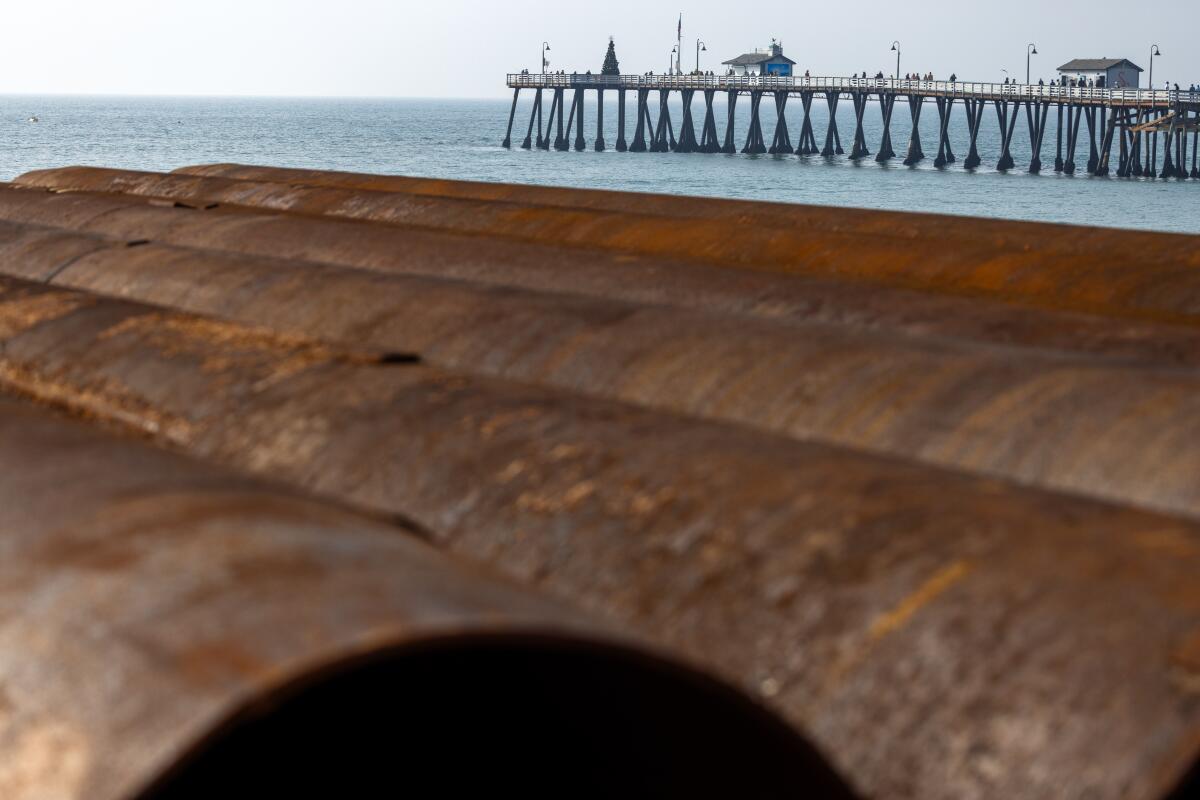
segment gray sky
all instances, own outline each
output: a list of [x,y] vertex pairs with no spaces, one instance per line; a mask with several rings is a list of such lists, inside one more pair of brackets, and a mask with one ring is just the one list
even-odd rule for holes
[[955,72],[964,80],[1002,80],[1004,67],[1015,77],[1025,76],[1025,43],[1037,43],[1033,77],[1051,77],[1056,66],[1074,57],[1127,57],[1146,68],[1151,43],[1158,42],[1164,55],[1155,62],[1155,81],[1200,82],[1200,0],[1090,0],[1013,0],[993,2],[936,0],[761,4],[710,0],[668,5],[648,0],[607,0],[601,3],[557,3],[544,0],[288,0],[6,0],[4,44],[0,49],[0,93],[59,93],[477,97],[502,96],[505,72],[537,67],[541,41],[550,40],[552,69],[599,71],[608,36],[614,35],[623,72],[665,71],[679,11],[684,11],[685,68],[694,66],[696,37],[708,42],[701,68],[719,68],[719,62],[781,38],[786,53],[817,75],[895,70],[894,38],[902,41],[902,72],[931,70],[940,78]]

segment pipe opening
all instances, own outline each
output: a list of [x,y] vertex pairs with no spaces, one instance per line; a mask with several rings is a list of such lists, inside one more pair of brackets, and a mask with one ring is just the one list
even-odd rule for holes
[[231,720],[143,796],[143,800],[227,797],[390,797],[434,787],[438,796],[501,796],[504,791],[559,797],[699,796],[851,798],[851,794],[819,755],[787,726],[739,694],[705,677],[637,654],[553,640],[500,638],[492,640],[451,641],[404,649],[340,667],[281,692]]
[[1178,786],[1167,796],[1166,800],[1195,800],[1200,797],[1200,758],[1198,758],[1185,775]]

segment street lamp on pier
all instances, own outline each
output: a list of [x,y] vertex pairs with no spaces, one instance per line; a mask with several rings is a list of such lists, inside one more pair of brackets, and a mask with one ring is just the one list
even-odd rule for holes
[[667,75],[669,76],[674,74],[676,70],[676,58],[679,51],[678,45],[674,45],[669,56],[669,65]]
[[698,74],[700,71],[699,59],[699,55],[701,51],[707,52],[707,48],[705,43],[698,39],[697,38],[696,45],[696,73]]
[[901,54],[899,41],[894,41],[892,44],[891,50],[896,52],[897,66],[896,68],[895,79],[899,80]]
[[1038,52],[1035,44],[1031,43],[1027,45],[1027,78],[1026,83],[1028,86],[1031,82],[1031,55],[1038,54]]
[[549,64],[545,54],[551,49],[548,43],[544,41],[542,46],[541,59],[541,73],[545,74]]
[[1158,45],[1154,44],[1151,51],[1149,71],[1149,88],[1152,92],[1154,89],[1153,75],[1154,57],[1162,55]]

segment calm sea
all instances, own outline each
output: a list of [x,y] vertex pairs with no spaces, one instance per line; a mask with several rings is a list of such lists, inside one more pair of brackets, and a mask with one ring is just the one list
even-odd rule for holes
[[[1049,169],[1037,177],[1023,172],[1029,153],[1024,117],[1019,121],[1014,149],[1018,169],[1005,175],[992,169],[1000,153],[995,116],[989,111],[979,145],[986,166],[971,174],[960,167],[967,148],[967,123],[960,107],[951,123],[958,163],[943,170],[934,169],[936,110],[926,106],[922,124],[927,161],[912,169],[895,162],[881,167],[871,158],[857,165],[846,158],[596,153],[590,151],[596,108],[587,107],[588,153],[505,150],[501,147],[510,101],[348,100],[0,96],[0,178],[9,179],[30,169],[76,164],[162,170],[193,163],[227,161],[494,181],[507,181],[998,217],[1200,233],[1200,181],[1067,177],[1053,174],[1055,135],[1052,118],[1042,159]],[[893,133],[895,150],[902,153],[908,140],[907,108],[897,103]],[[849,102],[838,109],[842,138],[847,151],[854,131]],[[869,146],[874,152],[879,140],[879,108],[873,104],[867,112]],[[608,145],[615,145],[616,102],[611,96],[606,115]],[[523,138],[530,98],[525,94],[519,110],[513,140]],[[787,111],[793,143],[800,138],[799,102]],[[817,136],[823,143],[827,114],[814,105]],[[744,140],[748,104],[740,104],[738,145]],[[773,120],[769,111],[764,121],[766,139],[771,140]],[[677,126],[681,110],[676,99],[672,115]],[[723,112],[717,122],[723,136]]]

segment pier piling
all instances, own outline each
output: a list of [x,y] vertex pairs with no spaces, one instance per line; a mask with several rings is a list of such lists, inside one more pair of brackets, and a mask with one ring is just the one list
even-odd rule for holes
[[939,114],[939,137],[938,154],[935,160],[935,167],[942,168],[949,164],[954,163],[955,157],[952,151],[949,135],[949,125],[954,102],[954,98],[935,98]]
[[1041,154],[1049,110],[1049,103],[1035,102],[1030,101],[1025,104],[1027,124],[1028,124],[1032,155],[1029,170],[1030,174],[1039,174],[1042,167]]
[[880,105],[883,124],[883,130],[879,152],[876,157],[877,163],[882,163],[894,158],[896,154],[893,148],[890,128],[895,104],[896,95],[887,94],[880,97]]
[[751,119],[746,141],[742,151],[745,154],[764,154],[767,150],[762,136],[760,114],[761,100],[763,92],[754,90],[751,94]]
[[735,137],[736,115],[736,109],[739,93],[731,90],[727,94],[727,124],[722,152],[726,154],[736,154]]
[[575,130],[576,132],[574,147],[577,152],[582,151],[586,148],[586,143],[584,137],[584,119],[585,101],[583,89],[576,89],[575,105],[577,113]]
[[520,87],[514,90],[512,103],[505,137],[501,145],[506,149],[511,149],[511,135],[519,98],[520,92]]
[[[1090,175],[1123,177],[1200,178],[1200,92],[1161,91],[1001,84],[775,76],[661,76],[528,75],[509,75],[513,95],[502,145],[510,149],[521,92],[527,88],[535,92],[522,149],[586,150],[585,108],[587,91],[596,91],[597,112],[594,150],[605,151],[604,91],[612,88],[618,96],[617,150],[622,152],[737,153],[736,107],[740,95],[750,95],[750,120],[740,152],[750,154],[843,156],[838,114],[841,97],[848,96],[853,106],[854,130],[849,159],[856,162],[872,154],[863,125],[868,103],[878,97],[883,125],[875,160],[881,164],[897,157],[891,129],[896,98],[905,97],[913,124],[902,163],[910,167],[926,159],[919,127],[924,103],[934,103],[938,115],[936,169],[955,164],[953,125],[954,103],[962,97],[967,116],[968,150],[962,166],[969,171],[980,167],[979,139],[989,104],[995,109],[1001,147],[996,169],[1003,172],[1014,169],[1013,143],[1022,104],[1030,141],[1029,174],[1040,173],[1051,106],[1057,111],[1054,172],[1075,175],[1080,128],[1087,125],[1088,151],[1086,169]],[[811,109],[815,96],[823,94],[829,114],[823,144],[816,139]],[[786,108],[792,96],[799,96],[803,108],[798,142],[792,143]],[[776,117],[770,143],[764,138],[762,100],[767,93],[774,99]],[[636,122],[631,141],[626,140],[626,91],[636,91]],[[714,102],[718,91],[726,92],[726,123],[723,135],[718,131]],[[677,139],[671,113],[671,93],[679,91],[682,109]],[[698,91],[704,95],[704,117],[699,125],[693,104]],[[552,92],[548,119],[544,118],[544,89]],[[651,113],[650,93],[658,92],[658,114]],[[1164,150],[1161,162],[1157,153],[1161,135]],[[1117,166],[1111,165],[1115,143]]]
[[618,136],[615,149],[619,152],[627,152],[628,146],[625,138],[626,120],[626,91],[623,89],[618,89]]
[[811,109],[814,96],[813,92],[800,92],[803,114],[800,145],[797,151],[800,155],[813,155],[819,152],[811,119]]
[[710,154],[720,152],[721,146],[717,132],[713,107],[716,91],[711,89],[705,89],[703,94],[705,105],[705,117],[702,129],[700,148],[701,152]]
[[981,165],[982,161],[978,151],[978,137],[981,129],[983,116],[986,110],[986,101],[967,99],[965,101],[969,133],[969,147],[968,154],[964,162],[964,168],[968,170],[975,170]]
[[604,137],[604,89],[598,90],[597,103],[597,118],[596,137],[594,146],[595,152],[602,152],[606,149],[606,145]]
[[855,133],[850,158],[857,161],[871,154],[866,142],[863,123],[866,107],[868,103],[869,94],[865,92],[853,92],[851,96],[855,117]]
[[827,157],[843,154],[840,144],[837,122],[837,109],[840,97],[840,92],[825,92],[829,117],[825,142],[821,155]]
[[925,158],[921,143],[919,125],[921,113],[924,104],[921,96],[910,95],[908,99],[912,124],[911,134],[906,157],[903,163],[907,166],[913,166]]
[[777,115],[776,124],[772,145],[768,151],[772,154],[792,154],[794,149],[791,143],[786,118],[786,106],[788,98],[788,92],[776,91],[774,95]]
[[682,105],[682,113],[679,138],[676,151],[682,153],[691,153],[696,152],[700,149],[695,137],[692,107],[695,89],[682,89],[681,93]]

